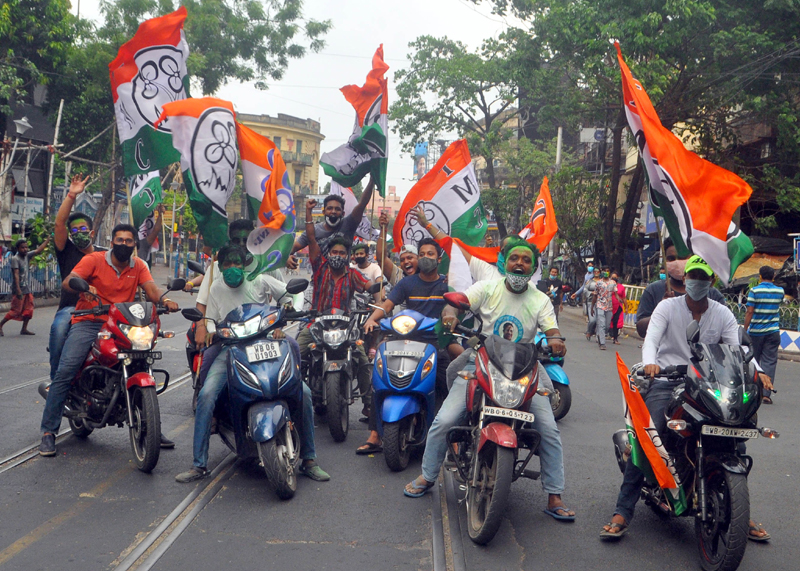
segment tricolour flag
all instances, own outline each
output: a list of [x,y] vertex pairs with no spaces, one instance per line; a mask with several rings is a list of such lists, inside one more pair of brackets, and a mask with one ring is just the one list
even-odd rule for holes
[[544,177],[539,193],[536,199],[529,223],[518,234],[530,243],[536,245],[540,252],[543,252],[557,232],[558,228],[547,177]]
[[676,469],[658,434],[646,405],[629,372],[628,368],[617,352],[617,365],[623,393],[623,404],[626,427],[631,448],[631,460],[643,473],[650,483],[657,483],[666,493],[665,495],[676,515],[681,515],[688,507],[685,495]]
[[345,187],[353,186],[363,179],[368,173],[372,174],[381,196],[385,196],[385,188],[388,157],[388,94],[387,81],[384,76],[389,67],[383,60],[383,45],[381,44],[372,59],[373,69],[368,73],[366,82],[363,87],[352,85],[344,86],[341,90],[348,102],[352,104],[356,112],[354,128],[348,142],[330,152],[322,154],[320,163],[326,175]]
[[294,242],[295,214],[292,191],[289,185],[289,175],[279,150],[270,139],[237,122],[236,127],[240,154],[244,188],[247,195],[251,214],[256,220],[256,227],[249,236],[247,246],[258,262],[255,268],[249,272],[248,279],[255,279],[259,274],[285,266]]
[[132,222],[135,227],[139,228],[149,216],[150,217],[154,210],[162,201],[162,187],[159,172],[158,170],[145,174],[132,176],[129,180],[129,189],[131,201],[132,217]]
[[227,241],[227,220],[226,205],[235,187],[238,156],[235,119],[232,103],[215,98],[199,98],[178,101],[164,105],[162,113],[155,124],[156,128],[169,118],[171,128],[173,146],[179,151],[181,168],[193,213],[205,243],[213,248],[221,248]]
[[[332,181],[331,184],[329,194],[334,195],[342,196],[345,202],[344,213],[351,213],[357,206],[359,201],[355,196],[351,188],[344,187],[335,181]],[[374,227],[369,217],[363,214],[360,224],[356,231],[356,236],[367,241],[376,241],[380,235],[380,230]]]
[[752,243],[733,220],[736,210],[749,199],[753,189],[737,175],[705,160],[685,148],[681,140],[662,125],[650,100],[640,83],[634,79],[622,56],[620,46],[616,43],[622,78],[623,95],[627,118],[638,145],[650,183],[650,193],[654,209],[663,218],[680,256],[695,254],[704,258],[723,282],[727,284],[738,266],[753,254]]
[[412,187],[399,210],[393,231],[394,248],[396,252],[405,243],[416,244],[420,239],[430,236],[429,232],[419,224],[417,220],[409,215],[411,210],[421,204],[430,223],[451,237],[459,239],[468,245],[478,245],[486,234],[487,224],[484,209],[480,197],[480,191],[466,141],[462,139],[451,144],[427,174]]
[[[148,236],[154,227],[156,222],[155,215],[151,212],[138,227],[138,236],[139,240],[146,240]],[[151,253],[159,250],[159,240],[157,236],[150,248]]]
[[186,8],[182,6],[175,12],[143,22],[134,37],[120,48],[117,56],[109,65],[113,102],[121,145],[124,176],[142,175],[155,171],[179,160],[179,155],[172,146],[171,135],[171,124],[164,122],[156,127],[164,104],[187,98],[189,94],[189,80],[186,66],[189,50],[183,30],[183,24],[187,14]]

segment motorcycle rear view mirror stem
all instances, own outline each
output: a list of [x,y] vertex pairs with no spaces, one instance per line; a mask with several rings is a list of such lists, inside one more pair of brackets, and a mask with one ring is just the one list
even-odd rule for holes
[[82,278],[78,277],[74,277],[69,280],[69,286],[73,291],[90,296],[95,299],[102,303],[103,299],[100,295],[91,292],[89,284]]
[[185,308],[181,310],[182,316],[186,319],[193,322],[198,322],[204,320],[212,322],[217,327],[217,323],[214,319],[205,317],[198,309],[194,308]]

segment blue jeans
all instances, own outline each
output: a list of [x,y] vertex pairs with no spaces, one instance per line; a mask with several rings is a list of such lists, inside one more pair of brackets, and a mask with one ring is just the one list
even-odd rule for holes
[[68,306],[58,310],[55,316],[50,330],[49,343],[50,375],[51,382],[54,378],[60,361],[61,353],[71,326],[71,316],[76,307]]
[[[198,396],[193,443],[193,466],[201,468],[207,468],[208,452],[211,428],[211,423],[217,398],[225,387],[227,382],[227,356],[229,351],[229,347],[222,347],[210,367],[204,384]],[[302,460],[312,460],[316,458],[315,445],[314,414],[310,388],[303,382],[303,421],[300,426],[301,454]],[[300,348],[294,339],[287,337],[294,357],[299,364]]]
[[[760,335],[751,334],[752,344],[752,348],[755,360],[759,363],[764,373],[770,377],[774,384],[777,363],[778,351],[780,347],[780,332],[768,333],[770,334]],[[771,392],[768,390],[763,390],[763,396],[770,396]]]
[[81,321],[71,326],[62,350],[57,371],[50,386],[41,422],[41,431],[56,434],[61,424],[64,404],[72,381],[81,368],[103,324],[99,322]]
[[[629,525],[632,520],[636,504],[640,496],[640,492],[644,481],[644,475],[629,458],[626,466],[615,509],[614,515],[621,515]],[[645,397],[645,403],[650,413],[653,423],[659,434],[663,434],[666,426],[666,420],[665,411],[671,399],[674,388],[681,385],[682,381],[672,382],[654,381]]]
[[[463,424],[467,420],[466,403],[467,381],[461,377],[456,376],[449,393],[433,422],[428,434],[426,446],[422,461],[422,476],[429,482],[436,481],[447,450],[446,434],[451,427]],[[549,399],[537,394],[531,400],[529,409],[535,416],[533,427],[542,435],[539,450],[541,469],[541,480],[544,491],[549,494],[563,494],[565,487],[563,453],[559,430],[555,421]],[[459,371],[466,368],[472,351],[468,349],[452,362],[448,370],[448,379]]]

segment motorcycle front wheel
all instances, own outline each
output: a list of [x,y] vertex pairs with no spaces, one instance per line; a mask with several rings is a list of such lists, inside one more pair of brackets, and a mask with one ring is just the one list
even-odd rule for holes
[[257,443],[259,457],[263,466],[268,481],[278,497],[283,500],[291,499],[295,494],[297,487],[297,478],[295,470],[299,454],[299,438],[295,430],[287,423],[281,431],[271,440]]
[[492,540],[501,525],[507,503],[513,477],[514,459],[514,451],[491,443],[487,443],[481,452],[476,455],[473,468],[477,473],[477,478],[472,478],[467,491],[466,504],[468,532],[471,540],[475,543],[483,545]]
[[413,416],[407,416],[399,421],[385,424],[384,426],[383,443],[384,454],[387,465],[392,471],[403,471],[408,465],[410,459],[411,449],[409,442],[409,433]]
[[739,567],[746,548],[750,516],[749,511],[749,492],[746,474],[734,474],[718,468],[712,471],[706,478],[708,520],[704,523],[698,515],[695,520],[695,529],[701,560],[701,566],[706,571],[733,571]]
[[327,405],[326,418],[330,433],[334,441],[338,443],[346,440],[349,429],[349,404],[346,398],[345,388],[342,383],[342,376],[338,371],[333,373],[328,373],[325,378],[327,394]]
[[550,397],[551,405],[555,419],[555,420],[559,420],[565,417],[571,408],[571,391],[570,386],[552,380],[552,382],[554,389],[554,394]]
[[147,473],[151,472],[157,464],[160,453],[160,438],[161,432],[159,407],[155,387],[134,387],[130,395],[133,423],[129,428],[130,441],[135,463],[139,470]]

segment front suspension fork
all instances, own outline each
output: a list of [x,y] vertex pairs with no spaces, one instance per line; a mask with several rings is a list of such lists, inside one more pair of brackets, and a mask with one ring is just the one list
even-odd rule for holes
[[704,452],[702,444],[702,435],[698,439],[698,443],[696,453],[696,475],[698,482],[697,488],[698,498],[700,505],[700,513],[701,521],[706,522],[708,517],[707,498],[707,493],[704,469]]

